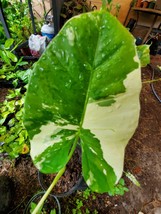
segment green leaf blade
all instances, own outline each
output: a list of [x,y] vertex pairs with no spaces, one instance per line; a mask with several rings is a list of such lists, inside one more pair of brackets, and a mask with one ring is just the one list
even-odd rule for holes
[[14,39],[10,38],[5,41],[5,46],[4,44],[5,49],[9,49],[13,44],[14,43]]
[[10,60],[11,59],[13,62],[17,62],[18,60],[16,56],[12,53],[8,51],[6,51],[6,54]]
[[[31,142],[31,155],[37,167],[47,173],[59,170],[67,163],[69,151],[72,146],[80,136],[82,148],[83,175],[88,185],[95,191],[99,192],[112,191],[114,184],[120,179],[123,170],[124,152],[126,145],[136,129],[138,122],[140,106],[139,105],[139,95],[141,87],[140,64],[137,56],[134,39],[128,31],[113,17],[108,12],[102,11],[96,11],[91,13],[83,14],[74,18],[67,22],[58,34],[49,45],[46,51],[37,63],[31,75],[25,103],[25,110],[24,123],[28,131]],[[97,161],[92,163],[94,157]],[[66,151],[64,156],[62,151]],[[100,172],[100,178],[97,176]],[[102,184],[106,183],[106,187]],[[60,138],[60,131],[62,134]]]
[[109,166],[107,162],[104,159],[99,140],[95,138],[95,137],[91,132],[90,134],[90,130],[81,130],[80,141],[81,139],[82,155],[83,176],[85,179],[87,184],[93,191],[101,193],[112,191],[114,187],[116,181],[116,177],[114,172],[111,166]]
[[65,129],[63,129],[59,126],[55,126],[54,122],[41,127],[41,132],[34,136],[31,142],[32,142],[31,151],[30,153],[33,159],[34,163],[41,172],[46,173],[53,173],[57,172],[67,164],[69,152],[73,143],[75,136],[76,131],[71,129],[70,131],[68,126],[63,128]]
[[140,60],[141,64],[141,67],[146,67],[150,62],[150,52],[149,45],[139,45],[141,46],[137,46],[137,50],[138,56]]

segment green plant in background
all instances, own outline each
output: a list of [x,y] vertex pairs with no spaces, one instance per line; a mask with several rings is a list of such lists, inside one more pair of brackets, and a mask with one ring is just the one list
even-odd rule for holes
[[1,69],[1,74],[6,73],[4,72],[8,69],[13,70],[16,68],[10,65],[12,64],[10,63],[15,62],[15,64],[18,60],[18,58],[12,53],[16,48],[18,46],[16,46],[12,48],[14,41],[13,39],[7,39],[5,42],[5,44],[0,46],[0,55],[1,63],[6,65],[3,66],[3,69]]
[[0,105],[0,140],[1,144],[0,149],[0,153],[6,153],[12,158],[16,158],[21,154],[27,154],[29,151],[29,141],[27,132],[23,124],[22,118],[23,116],[23,112],[24,96],[21,92],[21,91],[20,87],[19,89],[9,90],[9,94],[7,95],[6,100],[2,103]]
[[62,27],[64,24],[64,23],[72,17],[79,14],[91,11],[96,7],[92,7],[91,3],[87,0],[82,1],[80,0],[65,0],[62,6],[60,17]]
[[119,182],[115,187],[115,189],[112,195],[124,195],[126,191],[127,193],[129,190],[125,185],[124,179],[122,177],[119,181]]
[[120,24],[118,20],[109,13],[106,8],[106,1],[103,1],[103,7],[101,11],[96,11],[79,15],[73,18],[65,24],[60,32],[52,41],[35,66],[31,77],[25,100],[25,108],[24,123],[30,137],[31,147],[31,156],[36,167],[43,173],[53,173],[57,172],[55,179],[32,214],[35,214],[66,169],[66,165],[69,161],[79,141],[82,151],[82,173],[85,180],[90,189],[95,192],[102,193],[107,192],[111,195],[122,193],[122,188],[125,193],[123,180],[120,180],[123,171],[124,155],[125,148],[129,140],[132,136],[138,124],[139,114],[140,109],[139,98],[141,87],[141,65],[135,45],[135,40],[131,34]]
[[118,17],[120,9],[121,9],[121,5],[118,3],[114,4],[112,0],[108,0],[104,3],[106,4],[107,11],[112,12],[114,16]]
[[29,64],[25,60],[24,62],[22,56],[20,59],[13,53],[16,48],[20,44],[14,45],[14,41],[12,38],[5,40],[5,44],[0,46],[0,60],[1,64],[0,73],[0,79],[8,79],[6,80],[13,79],[14,81],[13,83],[16,87],[18,83],[18,79],[19,79],[23,80],[23,76],[24,76],[26,72],[28,77],[28,75],[29,71],[21,70],[20,71],[20,67],[22,67]]
[[141,64],[141,67],[145,67],[150,61],[150,57],[149,50],[150,45],[140,45],[136,47],[137,49],[138,56],[140,60]]
[[[40,0],[36,0],[36,1],[33,2],[37,4],[35,5],[39,5],[40,10],[39,11],[35,10],[34,6],[33,9],[32,7],[33,11],[38,18],[41,23],[42,15],[44,20],[42,21],[44,21],[46,16],[48,12],[46,8],[45,0],[39,1]],[[43,15],[40,14],[40,12],[43,12]],[[42,22],[41,24],[43,24]]]
[[[89,198],[92,199],[93,203],[95,203],[94,201],[96,198],[95,194],[88,188],[86,190],[82,192],[83,191],[78,192],[78,198],[76,200],[75,204],[75,208],[72,209],[72,214],[79,214],[86,213],[90,213],[89,209],[87,208],[85,208],[85,204],[87,203]],[[99,212],[96,210],[95,210],[91,213],[96,214]]]
[[137,0],[132,0],[130,4],[131,7],[134,7],[136,4]]
[[[74,208],[72,210],[72,214],[76,214],[91,213],[91,211],[88,208],[88,202],[89,198],[91,202],[93,204],[95,204],[95,200],[97,199],[97,195],[88,188],[84,191],[78,191],[76,196],[76,200],[74,204],[73,203]],[[125,187],[125,183],[123,178],[121,178],[119,182],[115,187],[115,190],[113,195],[124,195],[125,192],[129,191],[127,187]],[[95,209],[92,213],[95,214],[100,213]]]
[[[31,20],[29,12],[28,2],[27,0],[23,1],[15,0],[1,0],[2,6],[4,13],[4,14],[11,36],[17,43],[27,41],[30,36],[33,32],[33,29]],[[40,32],[42,22],[43,22],[44,17],[39,17],[39,21],[35,18],[36,31],[39,32]],[[3,44],[6,39],[6,37],[1,23],[0,25],[0,44]],[[38,14],[38,12],[34,10],[35,11],[33,12]]]
[[29,11],[27,1],[23,2],[16,0],[11,0],[13,1],[7,0],[2,0],[2,6],[7,23],[11,34],[11,37],[17,42],[21,41],[25,41],[31,35],[32,31],[31,20],[29,15]]
[[0,23],[0,44],[4,44],[6,40],[7,39],[5,34],[4,29],[1,22]]
[[26,91],[25,84],[29,83],[28,82],[31,71],[31,69],[23,70],[19,70],[25,67],[24,66],[28,66],[28,62],[23,61],[22,58],[18,59],[18,57],[14,54],[14,50],[17,48],[18,44],[14,46],[14,40],[10,38],[5,41],[5,44],[0,46],[0,59],[1,63],[0,74],[0,79],[8,80],[12,79],[12,83],[15,87],[18,85],[18,81],[21,80],[24,86],[21,88],[10,90],[4,102],[0,104],[1,109],[0,112],[0,153],[6,153],[12,158],[16,158],[21,154],[25,154],[29,152],[29,141],[27,132],[23,124],[22,118],[23,116],[24,92],[23,94],[22,91]]

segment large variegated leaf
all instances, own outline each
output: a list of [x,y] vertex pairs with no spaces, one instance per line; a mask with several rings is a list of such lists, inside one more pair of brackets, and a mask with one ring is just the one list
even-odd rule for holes
[[52,41],[43,55],[36,64],[32,74],[28,88],[25,104],[25,111],[24,122],[29,134],[31,141],[31,155],[35,164],[42,172],[47,173],[57,172],[69,161],[69,153],[73,145],[80,139],[82,151],[82,165],[83,175],[87,183],[91,189],[97,192],[105,192],[112,191],[113,187],[122,175],[125,148],[129,140],[137,127],[139,114],[139,95],[141,86],[140,69],[140,64],[137,56],[133,38],[127,30],[113,17],[108,12],[102,11],[96,11],[75,17],[68,21],[56,37]]

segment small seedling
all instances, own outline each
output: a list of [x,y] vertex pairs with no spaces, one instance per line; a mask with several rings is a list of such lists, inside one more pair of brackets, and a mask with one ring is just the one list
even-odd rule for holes
[[140,184],[133,174],[132,174],[129,172],[125,172],[125,174],[136,186],[140,187]]
[[[37,212],[37,214],[56,214],[56,210],[54,209],[51,210],[50,213],[45,210],[45,209],[41,207]],[[33,212],[37,205],[36,203],[32,202],[31,203],[30,213],[32,214],[32,212]]]

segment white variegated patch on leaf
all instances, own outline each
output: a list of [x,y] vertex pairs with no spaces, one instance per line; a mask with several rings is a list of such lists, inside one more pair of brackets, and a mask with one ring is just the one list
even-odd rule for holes
[[34,162],[38,169],[45,173],[50,173],[57,172],[67,164],[72,146],[80,139],[80,143],[82,150],[82,172],[88,186],[94,191],[102,193],[105,192],[112,192],[116,183],[122,175],[124,158],[124,151],[127,144],[137,127],[140,107],[139,102],[139,96],[141,88],[140,65],[132,35],[118,22],[118,20],[107,12],[102,10],[88,13],[77,16],[68,21],[57,35],[48,46],[45,52],[36,64],[31,76],[26,96],[24,122],[29,134],[31,142],[31,155]]
[[[124,151],[127,144],[134,132],[134,127],[137,127],[139,114],[139,99],[140,87],[141,87],[139,71],[140,70],[136,69],[128,75],[124,82],[126,89],[125,93],[117,95],[114,97],[115,102],[110,106],[99,106],[98,102],[94,102],[87,104],[86,114],[84,118],[83,127],[84,129],[88,129],[94,134],[96,138],[100,140],[101,148],[103,152],[103,157],[110,166],[112,166],[117,177],[117,182],[121,176],[123,171],[124,157]],[[92,147],[95,147],[94,143]]]

